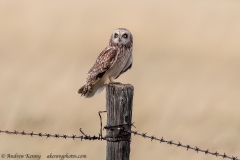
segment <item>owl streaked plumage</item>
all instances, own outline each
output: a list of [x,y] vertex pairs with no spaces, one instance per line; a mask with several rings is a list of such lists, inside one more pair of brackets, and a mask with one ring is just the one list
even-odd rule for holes
[[100,54],[97,58],[92,68],[88,71],[86,80],[86,84],[79,89],[77,93],[87,98],[93,97],[95,93],[99,93],[104,89],[104,85],[109,82],[113,82],[113,80],[118,78],[121,74],[125,72],[132,67],[132,60],[133,62],[132,53],[133,38],[130,31],[124,28],[119,28],[115,30],[114,30],[112,34],[108,45]]

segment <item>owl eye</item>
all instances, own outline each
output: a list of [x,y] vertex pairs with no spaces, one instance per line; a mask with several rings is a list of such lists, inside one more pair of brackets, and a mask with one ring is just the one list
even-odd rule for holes
[[122,34],[124,35],[121,37],[126,38],[129,36],[127,34]]
[[114,38],[117,38],[118,36],[118,34],[116,32],[114,35]]

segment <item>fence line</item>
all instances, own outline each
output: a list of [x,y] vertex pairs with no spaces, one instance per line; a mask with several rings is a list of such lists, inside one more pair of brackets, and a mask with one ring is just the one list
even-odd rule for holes
[[[217,152],[212,152],[207,149],[205,150],[199,148],[195,146],[196,147],[193,147],[189,145],[185,145],[178,141],[178,143],[171,141],[166,140],[162,137],[163,138],[158,138],[153,135],[154,136],[150,136],[146,134],[148,133],[141,133],[137,131],[127,130],[126,131],[126,126],[132,125],[132,126],[136,128],[133,124],[134,123],[129,124],[126,124],[114,126],[110,126],[108,125],[103,128],[108,129],[114,130],[116,129],[121,131],[124,132],[139,136],[143,138],[147,138],[153,141],[153,140],[158,141],[161,143],[165,143],[171,145],[171,146],[175,146],[185,148],[188,150],[186,151],[191,150],[198,152],[197,153],[201,152],[207,154],[218,157],[220,157],[233,160],[240,160],[237,156],[235,157],[233,156],[231,157],[225,154],[221,154],[216,151]],[[99,136],[91,136],[84,133],[80,127],[79,131],[80,131],[82,135],[80,136],[73,135],[71,136],[63,134],[63,135],[58,134],[54,134],[44,133],[46,134],[41,133],[25,132],[24,130],[21,132],[16,131],[0,130],[0,133],[12,134],[19,135],[27,135],[32,137],[34,136],[50,138],[51,137],[58,138],[62,138],[66,139],[69,138],[75,140],[75,139],[86,140],[105,140],[107,139],[100,134],[97,135]]]

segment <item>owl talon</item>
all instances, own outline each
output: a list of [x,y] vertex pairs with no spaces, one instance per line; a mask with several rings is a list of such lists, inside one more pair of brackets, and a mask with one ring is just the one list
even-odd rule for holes
[[114,80],[113,76],[110,76],[109,79],[110,83],[114,83]]

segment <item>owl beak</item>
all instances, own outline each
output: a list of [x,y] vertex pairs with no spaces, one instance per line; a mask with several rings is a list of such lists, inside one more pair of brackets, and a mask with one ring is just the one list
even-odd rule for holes
[[119,38],[119,42],[121,42],[121,38]]

